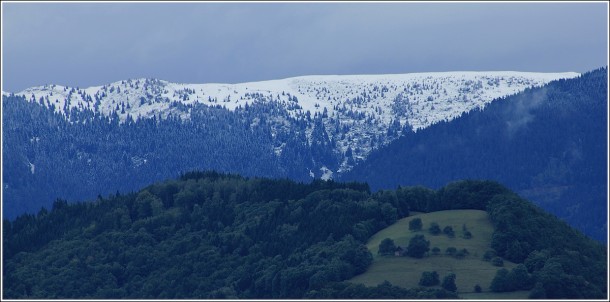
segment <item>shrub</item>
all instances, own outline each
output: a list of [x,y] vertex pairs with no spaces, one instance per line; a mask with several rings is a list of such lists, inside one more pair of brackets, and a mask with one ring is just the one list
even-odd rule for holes
[[422,235],[415,235],[409,242],[409,244],[407,250],[407,255],[411,257],[419,258],[423,257],[425,253],[429,251],[429,248],[430,242],[424,239],[426,238]]
[[482,291],[482,289],[480,285],[478,284],[477,283],[474,287],[474,291],[477,293],[481,293]]
[[470,231],[465,231],[463,235],[463,238],[466,239],[471,239],[472,237],[472,235]]
[[448,255],[455,255],[457,251],[458,250],[454,247],[448,247],[445,252]]
[[389,238],[384,238],[379,245],[379,247],[378,254],[383,255],[390,255],[394,253],[396,249],[396,248],[395,244],[393,240]]
[[433,247],[431,250],[434,255],[436,255],[440,254],[440,248],[436,247]]
[[429,230],[430,234],[435,235],[439,235],[441,232],[440,226],[436,222],[432,222],[429,228]]
[[447,226],[443,229],[443,233],[450,237],[455,237],[455,234],[452,227],[451,226]]
[[419,283],[420,286],[432,286],[440,284],[439,276],[437,272],[435,271],[431,271],[433,272],[422,272],[422,274]]
[[503,260],[502,258],[498,257],[494,257],[491,261],[492,265],[499,267],[502,267],[504,265]]
[[414,231],[421,231],[423,226],[422,222],[420,218],[416,218],[409,221],[409,230]]
[[462,249],[456,252],[454,256],[457,258],[463,258],[467,255],[469,254],[468,250],[464,248],[465,249]]
[[483,260],[487,261],[491,261],[491,259],[493,259],[497,255],[495,251],[493,250],[489,250],[487,251],[486,251],[483,257]]

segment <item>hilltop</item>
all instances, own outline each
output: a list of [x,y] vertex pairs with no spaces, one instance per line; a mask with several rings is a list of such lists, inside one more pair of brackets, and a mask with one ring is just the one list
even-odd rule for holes
[[[489,221],[494,224],[490,248],[506,261],[521,264],[524,284],[500,280],[494,290],[503,291],[536,287],[535,293],[550,298],[605,298],[607,289],[606,248],[496,183],[487,181],[462,181],[450,184],[437,191],[416,187],[372,193],[366,183],[340,183],[318,180],[308,184],[262,178],[249,178],[212,172],[191,172],[176,179],[152,184],[135,193],[111,195],[93,201],[70,204],[58,199],[50,209],[43,208],[36,215],[24,214],[13,220],[3,220],[3,298],[77,298],[84,299],[149,298],[164,299],[247,298],[251,299],[288,298],[457,298],[452,289],[409,287],[412,283],[390,285],[386,283],[373,287],[344,282],[375,267],[373,254],[366,245],[374,234],[392,225],[400,218],[409,217],[411,210],[427,213],[444,227],[452,218],[455,222],[465,217],[459,210],[469,209],[480,215],[483,208],[490,220],[483,223],[467,223],[467,228],[472,229],[472,252],[480,253],[482,240],[490,234]],[[458,272],[459,282],[467,278]],[[456,238],[462,234],[458,228]]]

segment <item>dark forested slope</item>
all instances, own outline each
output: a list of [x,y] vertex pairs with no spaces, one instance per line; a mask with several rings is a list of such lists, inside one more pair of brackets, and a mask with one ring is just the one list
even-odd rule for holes
[[[297,180],[311,179],[307,168],[314,157],[319,161],[333,161],[331,148],[324,144],[325,140],[314,136],[314,144],[309,146],[304,136],[305,121],[295,121],[290,136],[281,131],[273,134],[271,130],[272,117],[281,115],[274,103],[259,103],[232,111],[218,106],[196,105],[189,107],[190,119],[184,121],[176,117],[129,120],[120,124],[118,116],[106,117],[88,110],[71,110],[67,118],[35,102],[29,102],[20,97],[3,96],[3,194],[3,214],[9,219],[25,212],[35,213],[43,206],[49,207],[57,197],[71,201],[95,198],[99,194],[106,195],[112,193],[136,190],[147,184],[173,177],[185,171],[208,169],[250,176],[271,177],[287,177]],[[274,139],[284,142],[282,153],[278,157],[274,152]]]
[[[606,297],[606,248],[494,182],[466,181],[453,183],[438,191],[417,187],[408,187],[371,194],[367,184],[315,181],[310,184],[300,184],[292,181],[251,178],[207,172],[186,173],[179,179],[154,184],[138,192],[101,198],[93,202],[70,204],[58,199],[50,210],[43,209],[36,215],[24,214],[13,220],[3,220],[3,298],[358,298],[439,298],[456,297],[455,293],[443,290],[419,288],[405,290],[385,283],[375,287],[354,286],[342,281],[365,271],[373,259],[364,244],[371,235],[409,214],[409,210],[430,211],[449,209],[487,209],[496,228],[492,245],[503,258],[527,264],[533,283],[539,283],[546,295],[556,297]],[[554,293],[555,288],[564,288],[562,292]]]
[[454,179],[492,179],[504,184],[598,240],[606,241],[607,231],[607,105],[607,68],[602,68],[573,79],[554,81],[543,87],[526,90],[522,93],[492,102],[482,110],[472,111],[453,121],[440,123],[414,133],[408,133],[388,146],[372,153],[366,161],[347,173],[341,180],[367,181],[374,190],[382,188],[395,188],[399,185],[420,185],[438,187]]

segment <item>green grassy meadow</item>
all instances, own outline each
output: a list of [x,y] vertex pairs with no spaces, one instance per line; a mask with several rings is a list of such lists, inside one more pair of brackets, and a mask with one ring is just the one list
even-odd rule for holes
[[[477,210],[448,210],[429,213],[415,213],[378,232],[369,239],[367,247],[374,256],[374,261],[366,272],[349,280],[351,282],[374,286],[386,280],[395,285],[407,288],[417,287],[422,273],[426,271],[437,271],[442,282],[443,277],[450,273],[456,273],[456,283],[458,294],[469,299],[526,299],[528,291],[515,292],[505,295],[489,292],[489,286],[499,267],[494,266],[489,262],[483,260],[483,255],[490,247],[493,230],[493,226],[485,211]],[[430,251],[424,258],[418,259],[409,257],[387,256],[378,255],[378,245],[385,238],[392,238],[396,245],[406,248],[411,237],[422,233],[430,243],[430,249],[437,246],[441,251],[439,255],[433,255]],[[429,233],[428,228],[432,222],[439,223],[441,230],[448,225],[452,226],[456,236],[452,239],[442,233],[436,236]],[[458,250],[467,249],[469,254],[460,259],[445,254],[446,247],[454,247]],[[421,218],[423,225],[422,230],[415,232],[408,230],[409,221],[416,218]],[[462,229],[464,224],[472,234],[472,239],[466,239],[462,237],[463,233]],[[517,264],[504,260],[504,267],[511,270]],[[474,293],[474,287],[478,283],[482,288],[483,293]]]

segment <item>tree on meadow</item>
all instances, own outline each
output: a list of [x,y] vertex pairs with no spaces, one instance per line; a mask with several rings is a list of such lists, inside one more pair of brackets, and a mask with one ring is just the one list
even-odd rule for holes
[[396,246],[393,240],[389,238],[384,238],[379,245],[379,247],[378,254],[383,255],[390,255],[394,253],[396,249]]
[[415,235],[409,242],[409,244],[407,248],[407,255],[411,257],[418,258],[422,258],[425,254],[425,253],[429,251],[430,242],[426,240],[424,236],[422,235]]

